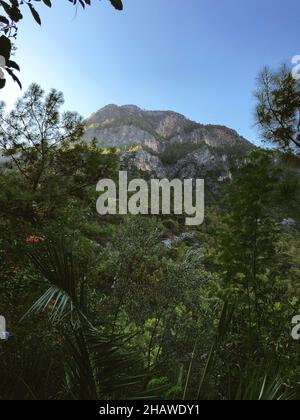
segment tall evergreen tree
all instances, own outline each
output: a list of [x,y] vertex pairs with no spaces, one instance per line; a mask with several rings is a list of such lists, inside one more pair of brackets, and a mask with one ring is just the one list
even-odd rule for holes
[[261,130],[262,136],[265,141],[274,145],[285,152],[290,152],[300,155],[300,87],[299,83],[293,76],[290,70],[285,66],[275,73],[266,68],[262,71],[258,79],[258,87],[255,95],[257,100],[256,113],[256,120],[258,125]]

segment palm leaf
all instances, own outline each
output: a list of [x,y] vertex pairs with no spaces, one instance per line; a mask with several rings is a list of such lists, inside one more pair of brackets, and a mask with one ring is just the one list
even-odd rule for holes
[[[74,256],[65,243],[61,241],[58,245],[51,242],[47,244],[43,252],[35,252],[30,254],[30,259],[41,275],[44,284],[48,285],[48,289],[29,310],[25,316],[32,313],[51,310],[51,320],[61,320],[71,316],[71,328],[66,336],[64,351],[65,363],[65,386],[69,398],[87,400],[105,399],[112,395],[125,397],[129,397],[139,390],[141,382],[145,378],[141,369],[143,365],[139,356],[129,348],[128,344],[132,336],[117,336],[113,335],[107,336],[93,327],[86,317],[85,280],[88,274],[82,269],[78,269]],[[132,375],[133,366],[138,366],[137,374]]]
[[268,377],[269,376],[263,373],[263,369],[259,369],[246,379],[247,380],[242,381],[236,393],[235,400],[266,401],[283,400],[293,400],[295,397],[295,393],[287,388],[285,384],[280,375],[276,375],[275,378],[269,381]]
[[73,337],[67,339],[67,348],[68,360],[66,364],[66,382],[68,391],[71,397],[75,399],[86,400],[105,399],[110,395],[123,396],[125,389],[127,397],[130,390],[138,389],[145,375],[131,375],[132,368],[142,363],[136,352],[126,350],[126,342],[132,337],[122,336],[105,336],[95,329],[89,326],[84,330],[79,330],[75,331]]
[[84,295],[85,295],[85,284],[86,274],[82,268],[78,269],[78,264],[75,264],[75,258],[73,253],[64,241],[56,243],[50,242],[45,245],[43,249],[38,249],[28,254],[31,261],[41,276],[43,285],[47,285],[48,289],[35,303],[28,311],[23,318],[33,313],[48,310],[51,314],[51,320],[60,320],[69,315],[74,322],[74,314],[81,315],[86,311]]

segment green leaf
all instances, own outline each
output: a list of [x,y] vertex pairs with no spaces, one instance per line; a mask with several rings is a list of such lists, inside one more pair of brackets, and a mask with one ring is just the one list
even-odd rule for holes
[[9,61],[12,46],[10,40],[5,36],[3,34],[0,38],[0,55],[1,55],[6,59],[4,60]]
[[38,24],[41,25],[41,21],[40,17],[38,13],[31,3],[28,3],[28,5],[29,7],[33,17]]
[[51,0],[42,0],[45,5],[51,8],[52,6]]
[[115,9],[119,10],[123,10],[123,5],[121,0],[110,0],[111,3]]

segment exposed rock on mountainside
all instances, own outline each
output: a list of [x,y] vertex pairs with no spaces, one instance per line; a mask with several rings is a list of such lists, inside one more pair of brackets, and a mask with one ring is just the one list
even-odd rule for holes
[[146,111],[132,105],[123,106],[109,105],[94,113],[86,122],[86,130],[85,137],[88,142],[95,138],[103,148],[116,147],[121,151],[120,166],[131,171],[151,172],[152,176],[173,178],[208,177],[216,183],[224,181],[230,177],[230,163],[246,155],[254,146],[235,131],[223,126],[211,125],[203,125],[192,121],[177,113],[169,111]]

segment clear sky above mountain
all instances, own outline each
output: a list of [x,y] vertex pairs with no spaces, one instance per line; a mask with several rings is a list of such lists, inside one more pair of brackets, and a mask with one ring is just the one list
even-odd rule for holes
[[[21,26],[16,59],[22,66],[21,78],[25,89],[33,80],[47,89],[54,87],[64,92],[67,108],[78,111],[85,117],[108,103],[125,104],[131,103],[147,109],[174,110],[202,123],[217,123],[231,127],[252,141],[257,141],[258,135],[253,125],[253,111],[254,103],[252,95],[255,85],[255,79],[260,69],[266,64],[276,68],[283,62],[290,62],[292,56],[300,54],[299,30],[300,0],[124,0],[125,12],[116,12],[106,0],[94,1],[94,5],[85,11],[78,9],[77,13],[66,1],[54,0],[53,10],[49,10],[43,6],[39,7],[43,23],[41,28],[34,24],[32,18],[28,15]],[[6,100],[10,107],[20,92],[16,85],[10,81],[4,90],[0,91],[0,98]]]

